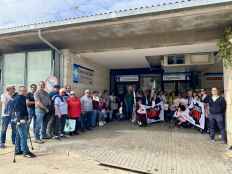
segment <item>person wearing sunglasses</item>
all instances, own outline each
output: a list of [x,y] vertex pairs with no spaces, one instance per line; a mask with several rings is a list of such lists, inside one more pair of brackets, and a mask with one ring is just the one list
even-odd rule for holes
[[30,158],[37,157],[32,153],[30,152],[27,144],[28,132],[27,124],[28,120],[28,114],[26,100],[27,90],[25,86],[20,86],[19,89],[19,93],[15,98],[15,104],[16,122],[16,140],[15,142],[16,146],[15,151],[16,149],[16,155],[20,155],[23,154],[24,156],[25,157]]

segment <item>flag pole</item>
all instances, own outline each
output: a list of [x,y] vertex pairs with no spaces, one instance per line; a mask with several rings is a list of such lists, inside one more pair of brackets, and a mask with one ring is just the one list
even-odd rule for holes
[[133,110],[132,119],[132,123],[135,123],[136,121],[136,97],[135,90],[133,87],[133,95],[134,99]]

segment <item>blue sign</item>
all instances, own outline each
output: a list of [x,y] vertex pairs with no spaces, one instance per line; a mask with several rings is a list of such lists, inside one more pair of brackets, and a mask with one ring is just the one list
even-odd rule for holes
[[79,83],[91,85],[93,84],[93,80],[94,70],[90,69],[91,68],[84,67],[80,65],[76,64],[73,64],[73,68],[72,72],[73,76],[73,82],[75,83]]
[[72,73],[73,77],[73,82],[75,83],[79,83],[80,81],[80,72],[79,74],[80,65],[74,64],[73,65],[73,69]]

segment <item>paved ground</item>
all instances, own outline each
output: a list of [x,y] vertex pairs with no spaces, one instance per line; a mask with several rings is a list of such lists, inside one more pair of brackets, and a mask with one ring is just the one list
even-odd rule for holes
[[12,153],[10,153],[12,146],[0,152],[0,173],[8,174],[9,173],[25,174],[33,172],[33,174],[53,174],[51,173],[68,174],[76,173],[81,174],[126,174],[131,172],[106,167],[99,165],[100,162],[127,168],[157,174],[232,174],[232,160],[228,157],[232,154],[226,152],[226,146],[216,142],[216,144],[210,144],[207,135],[202,135],[195,130],[187,129],[169,128],[168,124],[157,124],[147,128],[139,128],[128,123],[113,123],[106,126],[73,138],[68,138],[64,140],[60,141],[51,140],[45,144],[40,146],[36,146],[35,152],[39,157],[35,159],[25,159],[18,156],[16,165],[12,163]]

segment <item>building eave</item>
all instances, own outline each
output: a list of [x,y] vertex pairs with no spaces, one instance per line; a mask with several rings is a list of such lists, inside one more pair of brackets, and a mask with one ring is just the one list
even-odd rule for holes
[[153,6],[149,7],[143,7],[132,9],[128,9],[111,12],[104,13],[88,16],[84,16],[75,18],[71,18],[60,21],[50,21],[31,24],[13,27],[12,28],[0,29],[0,35],[11,34],[12,34],[35,31],[40,30],[45,30],[51,28],[66,27],[72,25],[81,25],[87,23],[91,23],[103,21],[114,20],[118,20],[122,18],[126,18],[145,15],[149,15],[152,14],[157,15],[161,13],[170,13],[182,10],[211,6],[217,6],[221,5],[232,4],[232,0],[201,0],[201,3],[200,1],[182,0],[183,1],[179,1],[179,2]]

